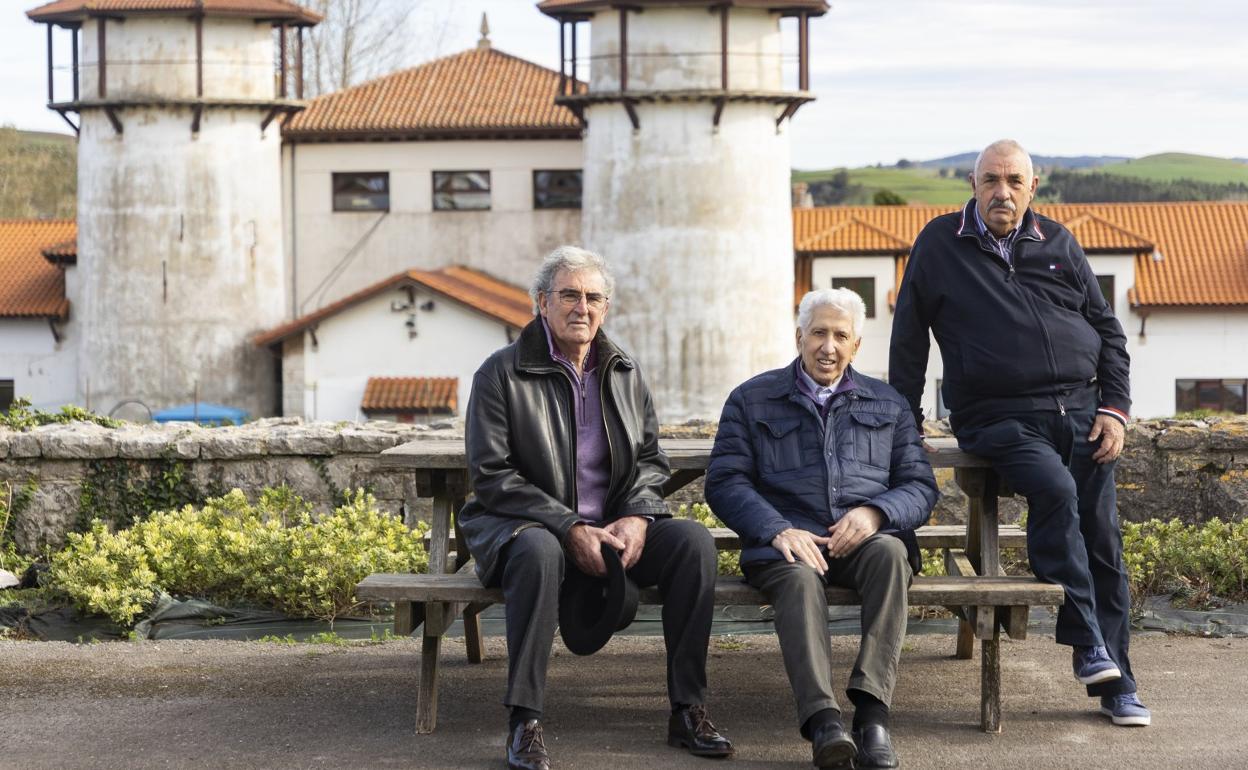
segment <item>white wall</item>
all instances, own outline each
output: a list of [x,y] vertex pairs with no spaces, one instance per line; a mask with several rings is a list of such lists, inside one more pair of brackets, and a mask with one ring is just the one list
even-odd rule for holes
[[875,317],[866,319],[862,332],[864,340],[854,364],[855,369],[865,374],[884,379],[888,369],[888,345],[891,332],[892,315],[888,305],[888,295],[895,279],[894,258],[886,256],[844,257],[839,256],[815,259],[812,265],[812,289],[822,289],[833,288],[833,278],[875,278]]
[[[574,140],[512,141],[470,141],[286,144],[283,153],[290,296],[295,301],[286,314],[297,317],[398,272],[411,268],[437,269],[454,263],[477,268],[517,285],[528,286],[542,257],[557,245],[580,242],[581,211],[573,209],[533,210],[533,170],[582,169],[582,142]],[[487,211],[432,211],[432,172],[490,170],[491,174],[491,209]],[[390,212],[334,212],[332,208],[332,172],[381,171],[390,173]],[[361,245],[347,269],[320,292],[318,287],[357,245]]]
[[29,398],[37,408],[48,409],[75,402],[77,363],[74,346],[66,336],[60,344],[56,343],[47,318],[0,318],[0,379],[14,379],[15,396]]
[[[312,345],[312,333],[304,332],[301,356],[297,346],[287,345],[287,366],[283,369],[293,378],[302,376],[301,381],[284,382],[286,393],[302,389],[302,411],[292,399],[285,413],[310,419],[361,420],[360,405],[368,378],[383,376],[430,377],[458,377],[458,414],[462,414],[467,404],[473,374],[489,354],[509,343],[506,325],[440,295],[417,288],[414,310],[392,312],[391,303],[407,304],[408,293],[400,288],[376,296],[323,321],[315,331],[317,345]],[[405,323],[414,314],[417,334],[412,338]],[[425,311],[418,308],[432,298],[434,309]],[[302,358],[302,367],[297,366],[297,357]]]
[[1145,336],[1140,336],[1141,314],[1133,308],[1125,323],[1132,363],[1133,417],[1169,416],[1175,413],[1175,381],[1179,379],[1248,379],[1248,308],[1174,308],[1146,308]]

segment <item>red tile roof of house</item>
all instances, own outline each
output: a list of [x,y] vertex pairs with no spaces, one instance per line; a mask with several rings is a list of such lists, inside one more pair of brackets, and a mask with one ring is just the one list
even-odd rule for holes
[[458,378],[452,377],[371,377],[367,382],[360,409],[365,412],[413,412],[454,414],[457,410]]
[[294,115],[283,127],[283,137],[289,141],[343,141],[377,139],[421,139],[522,137],[579,139],[582,127],[571,111],[554,103],[560,80],[559,73],[489,47],[479,47],[313,99],[306,109]]
[[53,22],[80,21],[89,16],[145,14],[156,15],[188,15],[192,13],[202,13],[208,16],[228,16],[290,22],[301,25],[311,25],[323,20],[320,15],[286,0],[56,0],[28,11],[26,15],[35,22]]
[[[1135,255],[1135,286],[1127,292],[1131,304],[1149,306],[1223,306],[1248,304],[1248,202],[1178,202],[1164,203],[1040,204],[1035,210],[1066,225],[1089,253],[1129,253]],[[794,245],[798,255],[817,256],[891,254],[904,259],[923,225],[935,217],[957,209],[947,207],[925,206],[855,206],[794,209]]]
[[459,266],[451,266],[433,271],[409,270],[387,278],[315,311],[254,337],[252,342],[261,347],[277,343],[306,329],[314,327],[322,321],[387,290],[408,285],[419,285],[443,295],[513,328],[521,329],[533,319],[532,301],[526,291],[482,272]]
[[76,232],[75,222],[71,220],[0,220],[0,317],[46,317],[63,319],[68,317],[69,303],[65,295],[64,272],[42,255],[43,250],[73,238]]

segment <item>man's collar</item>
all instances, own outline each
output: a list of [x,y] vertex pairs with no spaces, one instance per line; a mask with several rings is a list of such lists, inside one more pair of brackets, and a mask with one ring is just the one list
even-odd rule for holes
[[[560,350],[553,336],[548,323],[544,317],[539,315],[538,319],[541,323],[546,337],[549,354],[553,360],[570,365],[575,369],[576,365]],[[592,372],[597,362],[597,337],[591,343],[582,364],[581,370],[585,372]]]
[[[982,240],[987,235],[991,234],[979,214],[976,200],[973,196],[963,208],[958,230],[956,234],[962,237],[974,237]],[[1015,237],[1025,239],[1041,241],[1047,240],[1039,225],[1039,219],[1030,205],[1015,229]],[[1011,236],[1007,234],[1006,239]]]

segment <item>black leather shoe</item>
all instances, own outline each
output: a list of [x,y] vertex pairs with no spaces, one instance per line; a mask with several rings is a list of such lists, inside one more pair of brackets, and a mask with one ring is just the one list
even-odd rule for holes
[[678,709],[669,717],[668,745],[686,749],[694,756],[717,758],[728,758],[735,753],[730,741],[719,733],[708,717],[704,705],[696,705],[686,708]]
[[869,724],[861,729],[853,731],[853,737],[858,746],[856,761],[856,768],[899,768],[899,761],[892,744],[887,728],[878,724]]
[[812,742],[813,764],[821,770],[852,770],[856,751],[855,743],[845,732],[839,720],[834,720],[813,730],[811,737]]
[[543,739],[542,727],[538,719],[530,719],[517,726],[510,734],[507,750],[508,770],[550,770],[550,760]]

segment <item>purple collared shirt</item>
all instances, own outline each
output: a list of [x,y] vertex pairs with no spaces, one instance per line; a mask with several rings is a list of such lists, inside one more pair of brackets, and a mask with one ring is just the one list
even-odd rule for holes
[[573,400],[577,434],[576,453],[577,516],[586,522],[599,522],[603,519],[605,502],[610,480],[611,462],[607,432],[602,410],[599,373],[597,369],[597,347],[592,343],[583,365],[583,374],[578,377],[575,365],[558,349],[544,317],[542,321],[551,357],[566,369],[572,381],[576,395]]

